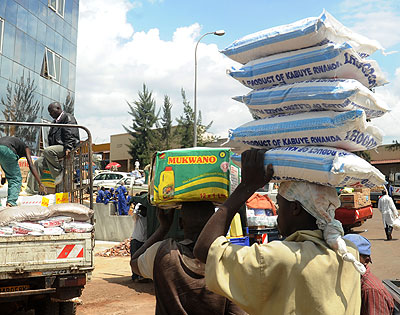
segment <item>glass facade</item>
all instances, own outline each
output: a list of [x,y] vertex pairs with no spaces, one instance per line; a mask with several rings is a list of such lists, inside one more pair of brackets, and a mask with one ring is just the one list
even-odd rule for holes
[[[79,7],[79,0],[0,0],[0,120],[13,121],[40,122],[42,118],[51,120],[46,107],[52,102],[57,101],[63,105],[65,111],[73,113],[74,109],[77,38]],[[0,136],[7,135],[13,135],[19,137],[35,150],[39,132],[39,128],[7,128],[0,125]]]

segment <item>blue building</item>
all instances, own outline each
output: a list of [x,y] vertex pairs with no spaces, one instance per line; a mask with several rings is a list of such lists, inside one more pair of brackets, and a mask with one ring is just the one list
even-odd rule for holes
[[[0,120],[40,122],[42,118],[51,120],[46,107],[52,102],[59,101],[67,112],[73,113],[74,109],[78,19],[79,11],[79,0],[0,0]],[[35,150],[38,142],[39,128],[8,128],[0,125],[0,135],[15,135],[30,144],[31,148]]]

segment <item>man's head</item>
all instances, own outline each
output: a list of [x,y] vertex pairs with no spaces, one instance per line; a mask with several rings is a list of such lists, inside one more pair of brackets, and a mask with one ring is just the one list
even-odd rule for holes
[[53,119],[57,119],[62,112],[63,111],[60,103],[58,102],[54,102],[48,105],[48,111],[50,115]]
[[371,262],[372,264],[371,255],[371,245],[370,241],[366,238],[360,235],[356,234],[348,234],[344,236],[343,237],[343,238],[348,240],[355,244],[357,246],[360,256],[360,261],[364,266],[368,266],[366,265]]
[[185,238],[189,238],[195,241],[205,225],[210,218],[215,212],[215,207],[212,202],[206,201],[200,201],[198,202],[184,202],[181,209],[182,213],[181,217],[185,236]]

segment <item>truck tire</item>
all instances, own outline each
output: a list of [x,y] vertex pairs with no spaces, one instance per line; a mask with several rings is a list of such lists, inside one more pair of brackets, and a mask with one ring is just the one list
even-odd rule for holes
[[77,310],[77,304],[73,302],[60,302],[59,305],[59,315],[75,315]]
[[37,314],[44,315],[59,315],[59,303],[51,301],[50,299],[46,299],[43,304],[40,304],[36,306],[35,311],[35,315],[39,315]]

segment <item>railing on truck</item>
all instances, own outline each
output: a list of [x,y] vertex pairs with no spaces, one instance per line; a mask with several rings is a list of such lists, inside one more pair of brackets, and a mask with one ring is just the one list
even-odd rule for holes
[[84,130],[87,134],[87,139],[81,142],[77,147],[72,150],[67,158],[64,158],[64,172],[63,183],[64,191],[69,193],[69,201],[83,204],[84,197],[84,193],[88,191],[89,193],[89,204],[91,209],[93,209],[93,184],[92,137],[90,131],[85,127],[80,125],[66,124],[43,123],[21,122],[0,121],[0,125],[13,126],[22,126],[29,127],[27,126],[42,127],[59,127],[78,128]]

